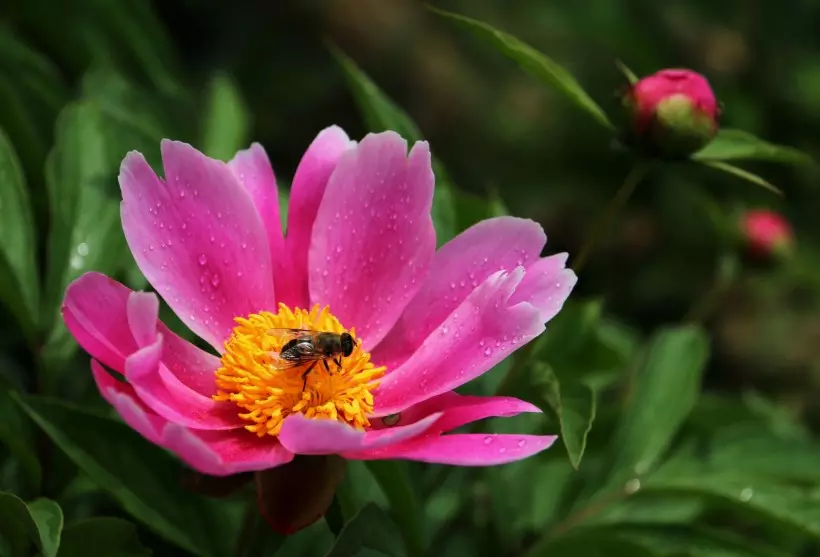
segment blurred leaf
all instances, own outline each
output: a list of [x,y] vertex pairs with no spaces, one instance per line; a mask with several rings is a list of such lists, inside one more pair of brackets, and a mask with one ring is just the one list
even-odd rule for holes
[[605,372],[621,371],[631,356],[632,347],[630,342],[614,338],[618,332],[614,324],[608,323],[606,330],[602,326],[601,319],[603,307],[599,300],[579,302],[568,302],[557,316],[550,323],[547,331],[534,344],[532,360],[537,361],[546,361],[561,380],[582,381],[591,386],[599,381],[593,375]]
[[0,128],[0,298],[14,314],[30,341],[33,341],[38,304],[38,287],[39,283],[36,265],[36,240],[30,202],[19,161],[6,134]]
[[23,501],[13,494],[0,492],[0,539],[5,538],[11,549],[11,557],[26,557],[30,555],[28,549],[31,543],[35,543],[42,550],[40,534],[36,523],[31,515],[30,510]]
[[[404,111],[399,107],[346,55],[331,44],[330,49],[344,71],[350,90],[370,132],[376,133],[392,129],[411,143],[423,140],[422,134],[416,125]],[[431,212],[437,236],[437,241],[439,246],[456,235],[455,189],[444,167],[434,155],[432,161],[436,184]]]
[[758,175],[726,163],[717,161],[701,161],[703,165],[726,173],[752,183],[779,195],[783,195],[782,191],[778,188]]
[[91,478],[120,502],[124,509],[169,541],[196,555],[208,556],[215,553],[214,544],[209,537],[227,537],[207,519],[207,500],[182,490],[178,482],[180,471],[179,465],[165,452],[151,447],[145,439],[124,424],[75,408],[62,402],[39,397],[29,396],[17,399],[26,412],[61,449]]
[[692,155],[693,159],[700,161],[726,161],[751,160],[797,164],[804,164],[811,163],[812,159],[809,155],[791,147],[773,144],[761,139],[746,131],[735,129],[721,129],[713,140],[699,151]]
[[95,517],[76,522],[66,527],[63,534],[58,557],[149,557],[153,552],[140,544],[136,526],[122,519],[105,517]]
[[11,396],[12,387],[3,376],[0,376],[0,442],[6,445],[11,455],[17,459],[26,475],[29,486],[33,492],[39,492],[42,475],[42,468],[35,452],[34,440],[30,430],[30,422],[24,419],[19,408],[14,402]]
[[694,326],[683,326],[672,328],[664,328],[653,335],[641,366],[634,378],[626,405],[616,427],[611,443],[613,453],[611,469],[611,476],[617,484],[624,478],[649,471],[666,450],[677,431],[695,404],[699,394],[702,374],[707,361],[709,349],[707,336],[703,330]]
[[760,540],[751,541],[731,532],[695,526],[670,525],[661,527],[653,526],[636,526],[625,524],[613,527],[619,536],[654,550],[664,555],[672,553],[697,557],[789,557],[788,553],[783,553],[767,546]]
[[232,159],[240,149],[246,148],[250,124],[250,116],[237,85],[230,76],[223,74],[217,74],[212,79],[208,89],[202,144],[204,154],[225,161]]
[[[327,557],[355,557],[365,555],[396,557],[408,555],[401,542],[398,530],[389,517],[376,505],[369,503],[360,510],[343,528]],[[364,554],[365,549],[370,551]]]
[[421,505],[416,495],[416,491],[411,485],[409,479],[400,462],[388,460],[370,460],[365,463],[389,501],[391,514],[395,523],[398,527],[407,549],[408,555],[423,555],[426,543],[422,520],[424,516]]
[[0,57],[2,57],[2,66],[16,82],[24,86],[26,90],[36,95],[53,110],[59,110],[67,96],[66,88],[58,69],[51,60],[36,51],[19,37],[10,26],[0,24]]
[[730,470],[724,473],[706,473],[697,463],[677,460],[669,463],[650,476],[642,485],[641,489],[649,493],[658,493],[700,495],[729,505],[741,511],[753,513],[763,518],[780,523],[812,536],[816,540],[820,540],[820,492],[784,485],[776,485],[755,476],[746,476],[734,470]]
[[42,557],[56,557],[60,545],[60,540],[63,527],[63,514],[59,505],[55,502],[48,499],[40,498],[28,504],[30,515],[38,527]]
[[282,546],[285,541],[285,536],[274,531],[266,522],[260,513],[255,502],[251,502],[247,509],[243,527],[238,539],[238,546],[236,552],[236,557],[248,557],[273,556]]
[[605,525],[612,525],[641,524],[649,526],[660,525],[679,525],[693,522],[701,516],[706,505],[702,497],[695,495],[644,493],[640,492],[610,503],[602,507],[601,512],[590,515],[584,518],[583,523],[585,527]]
[[433,12],[450,19],[458,23],[472,32],[479,38],[495,46],[498,50],[518,63],[521,68],[540,80],[564,93],[574,104],[592,116],[595,120],[606,128],[612,130],[613,126],[602,109],[586,92],[572,75],[564,68],[548,57],[510,35],[494,28],[489,25],[467,17],[428,6]]
[[536,367],[535,375],[543,384],[543,395],[547,403],[547,411],[560,425],[560,438],[565,446],[571,462],[574,468],[578,468],[586,446],[586,439],[595,418],[596,410],[596,393],[586,385],[570,381],[561,382],[549,366],[544,363]]
[[[45,171],[50,197],[52,223],[48,248],[49,260],[43,318],[50,335],[42,351],[49,369],[56,369],[74,353],[76,345],[59,317],[59,308],[68,284],[90,269],[111,275],[124,265],[127,250],[120,223],[119,200],[109,196],[104,192],[106,181],[115,181],[116,168],[106,156],[109,138],[104,131],[104,119],[98,105],[87,100],[70,105],[61,113],[56,129],[56,143],[48,158]],[[54,378],[48,377],[46,389],[51,390]]]
[[635,84],[639,80],[635,73],[631,70],[620,60],[616,60],[615,64],[621,73],[626,77],[627,81],[631,84]]
[[654,553],[643,546],[623,539],[616,534],[593,531],[570,537],[546,538],[524,553],[525,557],[641,557],[653,557]]

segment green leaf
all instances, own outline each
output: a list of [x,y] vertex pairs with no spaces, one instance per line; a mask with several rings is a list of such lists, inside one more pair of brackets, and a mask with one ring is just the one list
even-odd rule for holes
[[[423,139],[421,132],[408,115],[399,107],[347,56],[332,44],[330,48],[343,70],[352,94],[370,132],[376,133],[388,130],[393,130],[412,143]],[[439,246],[456,235],[455,189],[444,167],[434,155],[432,161],[436,182],[433,203],[431,212],[436,231]]]
[[34,442],[30,424],[14,401],[11,395],[13,388],[6,378],[0,375],[0,443],[5,444],[11,454],[20,464],[28,480],[28,485],[33,492],[39,492],[42,475],[42,468],[36,454]]
[[625,76],[627,80],[630,84],[636,84],[639,80],[635,73],[630,70],[621,60],[616,60],[615,64],[619,70]]
[[9,493],[0,492],[0,539],[5,538],[11,549],[11,557],[26,557],[30,555],[28,549],[33,542],[40,550],[43,546],[37,524],[31,515],[30,510],[23,501],[14,495]]
[[0,128],[0,299],[12,312],[31,341],[34,335],[38,303],[39,282],[36,265],[36,240],[30,202],[19,161],[6,134]]
[[707,361],[709,349],[707,336],[703,330],[693,325],[662,329],[652,337],[641,366],[633,380],[626,405],[616,427],[611,443],[612,451],[612,477],[616,482],[635,474],[643,474],[650,470],[667,449],[673,437],[696,403],[699,394],[702,374]]
[[691,462],[683,462],[672,460],[642,483],[641,489],[647,493],[698,495],[728,505],[740,511],[751,513],[810,535],[816,540],[820,540],[820,505],[817,491],[798,487],[774,484],[757,476],[747,476],[734,470],[718,473],[710,472]]
[[769,547],[759,540],[753,542],[746,538],[733,533],[694,525],[689,526],[671,525],[661,527],[621,524],[612,528],[623,538],[652,549],[664,555],[672,553],[700,557],[789,557],[789,555]]
[[281,547],[285,541],[286,537],[273,530],[262,517],[256,504],[252,501],[247,510],[235,557],[273,556]]
[[567,96],[576,106],[589,114],[600,124],[609,130],[615,129],[603,110],[586,92],[572,75],[564,68],[543,54],[509,34],[498,30],[485,23],[463,16],[428,6],[433,12],[452,20],[469,30],[476,36],[492,45],[501,52],[518,63],[520,67],[541,81],[556,88]]
[[217,74],[211,80],[207,96],[202,144],[204,153],[211,157],[226,161],[232,159],[240,149],[247,147],[247,143],[250,125],[250,116],[237,85],[230,76],[223,74]]
[[410,484],[408,476],[399,462],[387,460],[371,460],[366,462],[368,468],[390,503],[391,514],[395,523],[398,527],[408,552],[412,556],[423,555],[426,542],[422,519],[424,515],[415,490]]
[[362,508],[343,528],[327,557],[355,557],[365,555],[382,555],[386,557],[400,557],[408,554],[401,543],[399,533],[394,523],[380,508],[370,502]]
[[122,519],[105,517],[96,517],[76,522],[66,527],[63,534],[58,557],[148,557],[152,555],[152,551],[142,546],[139,540],[136,526]]
[[543,383],[543,395],[547,403],[547,409],[549,413],[560,425],[561,439],[565,446],[571,462],[574,468],[578,468],[586,446],[587,435],[592,427],[596,412],[596,393],[585,384],[569,381],[561,382],[552,370],[550,366],[543,364],[536,368],[536,374]]
[[703,165],[726,173],[752,183],[779,195],[783,195],[781,190],[761,177],[755,174],[730,164],[718,161],[701,161]]
[[748,132],[736,129],[721,129],[713,140],[699,151],[692,155],[692,159],[705,162],[714,161],[729,161],[748,160],[774,162],[790,164],[808,164],[813,162],[810,156],[794,148],[771,143],[759,138]]
[[28,504],[29,511],[32,518],[37,526],[39,532],[40,546],[43,557],[56,557],[60,545],[60,540],[63,527],[63,514],[59,505],[53,501],[48,499],[40,498]]
[[642,545],[623,539],[616,533],[612,534],[604,532],[585,532],[584,534],[568,537],[544,538],[523,555],[527,557],[644,557],[652,557],[654,553]]
[[206,556],[215,554],[215,540],[229,537],[223,530],[226,525],[211,524],[209,500],[183,491],[180,485],[180,466],[170,455],[152,447],[137,433],[122,423],[86,412],[62,402],[40,397],[18,397],[18,402],[32,419],[73,462],[120,503],[124,509],[164,538],[190,553]]

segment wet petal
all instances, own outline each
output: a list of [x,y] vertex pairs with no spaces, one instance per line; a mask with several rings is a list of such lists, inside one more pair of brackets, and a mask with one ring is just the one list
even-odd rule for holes
[[142,403],[131,386],[124,382],[117,380],[108,373],[97,360],[91,359],[91,365],[92,373],[101,396],[115,409],[124,422],[152,443],[159,445],[161,440],[161,432],[167,421],[152,411]]
[[434,437],[426,437],[374,451],[356,454],[344,454],[345,458],[366,460],[379,459],[402,459],[461,466],[485,466],[503,464],[524,459],[550,447],[558,437],[554,436],[488,434],[452,434]]
[[331,126],[321,131],[307,149],[297,169],[293,179],[289,201],[286,242],[289,264],[281,288],[277,278],[277,300],[293,307],[308,307],[310,302],[308,287],[308,256],[314,223],[329,179],[343,153],[356,145],[339,126]]
[[217,476],[225,476],[245,472],[263,470],[281,465],[291,461],[294,455],[283,448],[275,438],[268,436],[261,438],[243,429],[231,431],[193,431],[177,424],[168,424],[163,431],[163,443],[168,449],[176,454],[187,464],[201,473]]
[[399,412],[430,397],[450,391],[484,373],[542,332],[545,327],[538,309],[525,301],[510,305],[511,296],[524,278],[525,270],[520,266],[510,273],[499,271],[491,276],[465,299],[422,344],[418,350],[401,366],[384,377],[374,395],[376,417]]
[[[239,183],[249,194],[261,219],[266,231],[272,264],[275,269],[288,267],[276,263],[286,263],[284,251],[284,238],[280,216],[278,189],[274,173],[268,157],[263,147],[257,143],[253,143],[250,148],[238,152],[228,165]],[[275,273],[271,279],[278,283],[280,278],[284,274]]]
[[329,454],[378,448],[418,436],[426,431],[440,418],[441,414],[433,414],[410,425],[380,430],[360,431],[336,420],[307,418],[300,414],[295,414],[288,417],[284,422],[278,438],[283,445],[293,453],[310,455]]
[[443,245],[436,253],[424,284],[408,305],[399,321],[383,341],[373,352],[374,361],[387,366],[390,371],[401,365],[438,325],[464,301],[470,293],[491,275],[501,270],[510,271],[521,265],[528,269],[522,287],[528,280],[530,265],[536,263],[546,242],[546,236],[541,226],[532,220],[510,217],[498,217],[479,222]]
[[244,424],[239,417],[235,406],[226,402],[218,402],[197,393],[183,384],[161,362],[163,338],[159,336],[154,343],[140,349],[127,358],[125,364],[125,377],[141,400],[154,412],[171,422],[195,429],[212,430],[221,430],[241,428]]
[[435,234],[430,215],[434,181],[428,144],[424,142],[416,142],[408,157],[406,141],[394,132],[367,135],[356,148],[346,152],[341,158],[329,181],[316,218],[309,256],[309,282],[312,303],[329,304],[334,313],[346,327],[355,327],[367,350],[373,349],[395,323],[427,275],[435,250]]
[[123,161],[120,172],[120,182],[123,198],[121,213],[126,239],[138,265],[148,280],[188,327],[219,351],[234,326],[234,317],[273,307],[274,299],[269,248],[264,227],[250,196],[238,182],[226,164],[206,157],[187,144],[163,140],[162,149],[166,180],[160,181],[141,154],[131,152]]
[[559,312],[577,282],[577,278],[574,271],[565,267],[567,256],[566,252],[548,257],[539,259],[529,267],[523,281],[515,291],[510,300],[510,304],[521,302],[530,303],[540,311],[542,320],[547,323]]

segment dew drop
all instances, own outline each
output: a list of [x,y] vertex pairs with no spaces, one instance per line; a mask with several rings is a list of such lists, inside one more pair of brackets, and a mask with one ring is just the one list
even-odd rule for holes
[[442,335],[446,335],[449,331],[449,327],[445,325],[441,327],[441,333]]
[[150,250],[148,251],[153,251],[155,249],[153,244],[149,244],[148,249]]
[[479,343],[479,344],[482,348],[485,344],[485,340],[483,339],[481,339]]
[[453,289],[455,289],[457,285],[456,284],[455,282],[451,282],[450,284],[450,288]]
[[485,348],[484,353],[486,357],[489,357],[491,354],[492,356],[493,351],[492,347],[489,347],[489,346]]
[[485,445],[488,445],[492,443],[493,441],[493,437],[491,436],[486,436],[483,441]]
[[499,450],[500,455],[501,454],[504,454],[506,452],[506,448],[505,447],[501,447]]
[[200,266],[205,266],[207,263],[207,258],[205,254],[201,254],[198,259],[198,262]]
[[520,448],[525,446],[526,444],[526,440],[522,439],[518,441],[517,446]]
[[178,194],[178,195],[180,199],[184,198],[186,194],[185,190],[183,190],[181,189]]
[[741,501],[748,502],[753,497],[754,493],[752,488],[750,487],[745,487],[741,492],[739,497]]
[[218,274],[214,273],[211,277],[210,281],[211,285],[215,288],[219,286],[220,282],[220,278]]

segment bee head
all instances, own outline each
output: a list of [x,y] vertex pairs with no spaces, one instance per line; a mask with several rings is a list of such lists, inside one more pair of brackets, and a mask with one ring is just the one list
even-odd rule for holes
[[356,344],[354,338],[348,333],[346,332],[341,334],[341,346],[343,354],[346,357],[350,356]]

